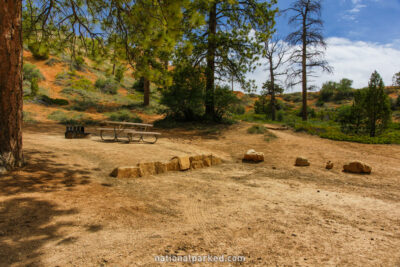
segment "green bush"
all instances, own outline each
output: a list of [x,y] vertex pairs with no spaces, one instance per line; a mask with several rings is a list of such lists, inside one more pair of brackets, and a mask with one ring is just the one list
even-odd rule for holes
[[114,121],[126,122],[141,123],[142,121],[142,119],[135,114],[130,111],[131,110],[124,109],[116,112],[113,112],[106,114],[109,120]]
[[285,112],[283,110],[279,110],[276,115],[277,121],[281,122],[284,121],[285,116]]
[[93,83],[89,80],[85,78],[81,78],[83,79],[73,80],[67,83],[71,89],[72,88],[78,90],[88,91],[92,91],[94,90]]
[[73,112],[64,112],[60,110],[57,110],[48,115],[48,119],[59,122],[60,123],[66,125],[89,125],[96,124],[97,122],[93,120],[88,116],[84,114],[75,113]]
[[98,78],[95,83],[95,87],[99,89],[102,92],[108,94],[117,94],[118,88],[119,88],[119,84],[114,80],[110,78]]
[[[312,107],[307,106],[307,114],[308,118],[316,118],[316,114],[315,109],[311,108]],[[296,114],[298,117],[302,117],[302,107],[299,107],[301,108],[297,110]]]
[[60,99],[56,98],[55,99],[51,98],[46,95],[42,95],[39,97],[39,101],[46,105],[52,105],[61,106],[68,105],[69,103],[68,101],[64,99]]
[[229,86],[225,86],[221,87],[217,85],[214,94],[215,115],[215,119],[218,121],[222,121],[226,115],[232,111],[232,107],[238,104],[240,101],[237,97],[231,90]]
[[247,133],[252,134],[263,134],[268,130],[262,125],[255,125],[251,126],[251,127],[247,129]]
[[[172,72],[173,84],[161,92],[161,104],[165,105],[168,109],[167,112],[169,117],[179,120],[188,121],[200,120],[204,113],[204,102],[205,80],[200,69],[185,65],[183,66],[177,66]],[[136,86],[140,87],[140,79]]]
[[83,57],[80,56],[76,57],[73,61],[73,67],[77,70],[83,70],[85,65],[85,61]]
[[28,63],[24,63],[23,66],[23,80],[30,81],[31,83],[32,79],[37,79],[37,82],[44,80],[44,77],[40,71],[35,65]]
[[319,98],[315,104],[317,107],[321,107],[325,106],[325,104],[324,100],[320,99]]
[[47,60],[49,57],[49,50],[47,46],[43,44],[37,43],[32,43],[28,45],[28,48],[31,52],[34,58],[38,60]]
[[32,78],[31,82],[30,91],[30,96],[34,97],[35,96],[36,96],[39,90],[38,79],[36,78]]
[[126,70],[127,69],[123,66],[118,66],[116,69],[115,76],[115,80],[119,83],[121,83],[122,82],[124,78],[124,74]]
[[34,118],[33,113],[25,111],[23,111],[23,122],[26,123],[31,123],[29,124],[37,123],[36,119]]
[[[135,81],[132,87],[133,90],[140,92],[144,92],[144,79],[142,76],[141,78]],[[175,73],[175,69],[174,72],[172,73]]]
[[232,109],[232,113],[235,114],[239,115],[244,114],[246,110],[245,111],[245,106],[241,104],[236,104],[238,105],[233,105]]
[[27,96],[29,96],[31,93],[31,82],[26,80],[23,80],[23,93],[24,97]]
[[49,66],[53,66],[58,63],[61,63],[61,61],[55,58],[51,58],[44,63]]

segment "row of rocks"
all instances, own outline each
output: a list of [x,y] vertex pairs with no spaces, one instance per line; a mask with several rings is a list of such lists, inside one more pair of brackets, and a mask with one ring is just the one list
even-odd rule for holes
[[[351,173],[366,174],[370,174],[372,170],[372,168],[368,165],[362,162],[358,161],[354,161],[343,166],[343,171],[346,172]],[[295,166],[301,167],[306,166],[310,166],[309,162],[306,158],[302,157],[297,157],[295,162]],[[333,169],[334,165],[332,161],[328,161],[326,165],[326,169],[331,170],[329,169]]]
[[173,157],[170,161],[166,162],[142,162],[137,164],[137,166],[133,166],[117,167],[111,172],[110,176],[118,178],[134,178],[164,173],[170,171],[185,171],[191,169],[197,169],[217,165],[222,163],[221,159],[213,155],[197,155],[195,156],[185,156]]

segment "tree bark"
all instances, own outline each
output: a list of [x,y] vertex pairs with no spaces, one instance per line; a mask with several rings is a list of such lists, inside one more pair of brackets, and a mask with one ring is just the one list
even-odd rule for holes
[[0,71],[0,169],[10,170],[22,166],[23,162],[22,143],[22,124],[23,102],[22,79],[22,66],[23,62],[22,47],[22,0],[2,0],[0,6],[0,60],[1,64]]
[[305,15],[303,18],[303,24],[302,45],[302,119],[303,121],[307,121],[308,116],[307,111],[307,29],[306,25],[307,11],[307,6],[306,8]]
[[149,106],[150,102],[150,81],[146,78],[144,78],[144,106]]
[[273,59],[272,57],[273,56],[269,57],[270,71],[270,76],[271,82],[270,86],[271,86],[270,90],[271,94],[271,118],[274,122],[276,119],[276,109],[275,90],[275,83]]
[[216,42],[215,37],[216,33],[217,19],[217,12],[216,3],[214,3],[211,8],[209,14],[209,20],[208,24],[209,29],[208,42],[207,61],[206,76],[206,92],[205,101],[206,113],[206,117],[210,118],[214,118],[215,114],[214,101],[215,74],[215,64]]

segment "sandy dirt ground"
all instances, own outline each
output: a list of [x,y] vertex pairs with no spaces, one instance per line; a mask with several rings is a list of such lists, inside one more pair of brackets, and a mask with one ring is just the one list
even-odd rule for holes
[[[25,155],[27,164],[24,168],[9,175],[0,176],[0,266],[157,266],[155,255],[232,255],[245,256],[245,263],[202,263],[196,265],[231,266],[241,265],[256,266],[400,266],[400,145],[368,145],[332,141],[289,131],[273,131],[278,137],[267,143],[261,135],[250,135],[246,133],[249,124],[241,123],[219,133],[209,134],[180,130],[163,131],[163,137],[155,144],[104,143],[96,136],[83,140],[65,140],[62,126],[44,124],[24,128]],[[172,156],[201,154],[212,153],[224,158],[225,164],[204,169],[169,173],[135,179],[118,179],[108,176],[112,169],[118,166],[134,165],[140,161],[169,160]],[[342,173],[342,164],[352,160],[361,160],[373,166],[372,175],[358,175]],[[251,148],[264,152],[267,160],[259,164],[241,163],[242,153]],[[293,167],[296,156],[308,157],[311,167]],[[329,171],[324,168],[328,159],[335,163],[334,169]],[[176,266],[181,264],[168,263],[163,266]]]

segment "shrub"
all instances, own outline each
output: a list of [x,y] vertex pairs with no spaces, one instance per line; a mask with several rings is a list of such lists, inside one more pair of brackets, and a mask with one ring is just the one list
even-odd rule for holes
[[107,114],[108,118],[113,121],[121,121],[126,122],[141,123],[142,121],[142,119],[135,114],[133,114],[130,110],[124,109],[119,111],[110,113]]
[[88,91],[92,91],[94,90],[93,83],[89,80],[85,78],[81,78],[83,79],[73,80],[68,83],[71,88],[78,90]]
[[251,126],[251,127],[247,129],[247,133],[252,134],[263,134],[268,130],[262,125],[255,125]]
[[49,51],[48,47],[43,44],[37,43],[32,43],[28,45],[28,47],[32,54],[35,59],[40,60],[47,60],[49,57]]
[[285,120],[284,119],[285,115],[283,110],[279,110],[276,115],[277,115],[277,121],[281,122]]
[[99,89],[102,92],[108,94],[117,94],[118,88],[119,88],[119,84],[114,80],[110,78],[98,78],[95,83],[95,87]]
[[39,81],[44,80],[44,77],[40,71],[35,65],[28,63],[24,63],[23,66],[23,80],[30,81],[30,82],[35,78]]
[[204,105],[203,101],[205,86],[205,81],[203,78],[201,69],[195,68],[189,65],[185,65],[181,66],[177,66],[172,72],[172,77],[173,81],[172,85],[161,92],[161,104],[165,105],[168,109],[168,116],[175,119],[189,121],[198,120],[203,116],[204,110]]
[[32,78],[31,81],[30,92],[30,96],[36,96],[39,90],[38,79],[36,78]]
[[245,111],[245,106],[242,104],[240,103],[236,105],[233,105],[232,109],[232,113],[235,114],[240,115],[244,114],[246,110]]
[[88,125],[95,124],[96,122],[86,115],[77,113],[69,112],[67,113],[60,110],[57,110],[48,115],[48,119],[59,122],[59,123],[67,125]]
[[223,87],[217,86],[214,92],[215,118],[218,121],[222,121],[224,117],[229,113],[227,112],[231,112],[233,106],[239,103],[240,101],[237,97],[231,90],[229,86],[225,86]]
[[118,66],[115,73],[115,80],[120,83],[123,81],[125,70],[126,72],[126,68],[123,66]]
[[73,62],[73,67],[78,70],[83,70],[85,65],[85,61],[83,57],[79,56],[75,58]]
[[[141,78],[135,81],[132,87],[132,89],[134,89],[136,91],[140,92],[144,92],[144,79],[142,76]],[[174,72],[175,74],[175,71]]]
[[42,95],[39,97],[39,101],[46,105],[54,105],[61,106],[68,105],[69,103],[68,101],[64,99],[60,99],[56,98],[55,99],[51,98],[46,95]]
[[53,66],[58,63],[61,63],[61,61],[55,58],[51,58],[44,63],[49,66]]
[[25,111],[23,111],[23,122],[26,123],[37,123],[37,122],[34,117],[33,114],[33,113]]
[[23,80],[23,95],[26,96],[30,95],[31,93],[31,82],[26,80]]
[[[316,114],[315,109],[311,108],[312,107],[307,106],[307,114],[309,118],[316,118]],[[296,116],[301,117],[302,117],[302,107],[299,107],[301,108],[297,110],[296,115]]]
[[323,107],[325,104],[324,100],[320,99],[319,98],[315,104],[317,107]]

